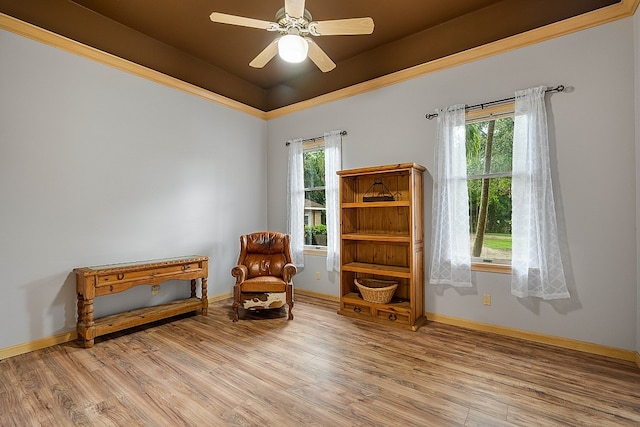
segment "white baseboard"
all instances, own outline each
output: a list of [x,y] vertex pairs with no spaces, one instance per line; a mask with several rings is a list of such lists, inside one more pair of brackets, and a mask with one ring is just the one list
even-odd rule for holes
[[[612,347],[565,338],[531,332],[463,319],[432,313],[426,313],[427,319],[434,322],[452,325],[526,340],[610,357],[634,362],[640,369],[640,353],[629,350],[620,349]],[[59,344],[65,343],[77,339],[77,332],[73,330],[29,342],[8,347],[0,350],[0,360]],[[336,302],[340,301],[338,296],[301,289],[295,289],[297,294]],[[225,300],[232,297],[232,292],[208,297],[209,303]]]
[[[429,321],[457,326],[480,331],[494,333],[500,335],[507,336],[540,343],[606,356],[622,360],[633,361],[640,369],[640,353],[631,350],[627,350],[560,337],[531,332],[458,318],[432,313],[426,313],[426,316]],[[332,301],[339,301],[339,297],[335,296],[302,289],[296,289],[296,293],[303,295],[319,298]]]
[[[77,334],[76,329],[60,333],[52,336],[43,338],[25,343],[12,346],[6,348],[0,349],[0,360],[37,350],[55,345],[66,343],[77,339]],[[232,292],[213,296],[207,298],[209,303],[213,303],[219,301],[232,297]]]
[[8,347],[0,350],[0,360],[48,347],[77,339],[77,332],[73,330],[71,331],[65,332],[33,341]]
[[495,325],[447,316],[434,313],[427,313],[427,320],[457,326],[480,331],[487,332],[555,346],[570,349],[606,356],[622,360],[633,361],[640,367],[640,357],[637,352],[633,351],[561,337],[554,336]]
[[320,299],[327,300],[335,302],[339,302],[340,300],[339,296],[331,295],[303,289],[295,288],[294,290],[295,294],[296,294],[313,297]]

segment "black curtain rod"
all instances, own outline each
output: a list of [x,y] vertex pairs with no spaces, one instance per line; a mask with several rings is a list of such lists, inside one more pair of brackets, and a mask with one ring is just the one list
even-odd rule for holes
[[[302,140],[301,143],[304,143],[317,141],[325,138],[323,137],[325,136],[320,136],[316,137],[305,139]],[[340,135],[342,136],[346,136],[347,135],[347,131],[343,130],[344,131],[340,131]],[[286,142],[286,144],[284,145],[289,146],[290,144],[290,142]]]
[[[466,106],[465,109],[467,111],[478,109],[483,109],[486,107],[515,101],[515,97],[510,97],[502,99],[483,103],[470,106]],[[562,92],[566,89],[564,85],[559,85],[552,88],[547,88],[545,92]],[[426,118],[430,120],[436,117],[438,117],[438,113],[430,113],[425,115]]]

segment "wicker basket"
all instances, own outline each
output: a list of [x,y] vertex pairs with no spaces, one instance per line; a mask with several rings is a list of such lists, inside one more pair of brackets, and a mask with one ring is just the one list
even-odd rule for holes
[[372,279],[354,279],[354,283],[358,288],[364,300],[369,302],[385,304],[390,302],[399,283],[395,281]]

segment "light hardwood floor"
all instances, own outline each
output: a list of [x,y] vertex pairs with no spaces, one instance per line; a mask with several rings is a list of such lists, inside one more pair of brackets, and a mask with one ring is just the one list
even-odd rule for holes
[[240,322],[231,323],[231,299],[209,305],[209,316],[192,316],[95,340],[96,346],[86,350],[71,342],[0,361],[0,426],[69,426],[73,425],[120,426],[227,426],[259,425],[264,426],[513,426],[636,426],[640,425],[640,369],[628,362],[430,322],[416,332],[397,330],[336,315],[337,303],[298,295],[294,309],[295,319],[287,322],[285,309],[266,315],[241,315]]

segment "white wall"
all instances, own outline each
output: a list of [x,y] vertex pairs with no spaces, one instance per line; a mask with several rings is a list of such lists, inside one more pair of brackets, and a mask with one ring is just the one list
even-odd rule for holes
[[[234,282],[229,272],[237,259],[240,234],[266,228],[266,123],[261,120],[4,31],[0,33],[0,226],[0,349],[75,329],[76,305],[74,267],[197,254],[210,256],[209,296],[230,292]],[[96,316],[188,295],[186,281],[162,284],[159,296],[152,298],[146,285],[118,295],[96,300]]]
[[[563,84],[574,87],[573,92],[548,96],[551,146],[558,214],[571,299],[554,302],[515,298],[510,293],[510,276],[492,273],[474,274],[475,287],[469,292],[446,287],[427,286],[426,305],[428,312],[628,349],[636,349],[637,276],[636,265],[636,188],[633,94],[634,70],[633,19],[627,19],[450,69],[430,74],[402,83],[289,115],[267,122],[269,195],[268,214],[270,228],[284,230],[286,226],[286,139],[315,136],[332,129],[343,129],[349,132],[343,144],[343,168],[350,168],[412,161],[434,169],[435,121],[427,121],[423,116],[437,107],[460,103],[472,104],[512,96],[515,90],[534,86]],[[314,282],[315,271],[306,269],[295,280],[297,288],[323,289],[326,294],[338,295],[337,280],[327,280],[325,270],[322,285]],[[427,238],[430,238],[431,179],[427,179],[425,194]],[[492,307],[482,306],[483,293],[492,294]],[[321,264],[313,260],[313,269]]]
[[634,16],[634,30],[635,76],[635,134],[636,154],[635,158],[636,162],[636,262],[637,298],[636,321],[636,351],[640,354],[640,249],[640,167],[639,169],[640,161],[640,13],[636,12]]

